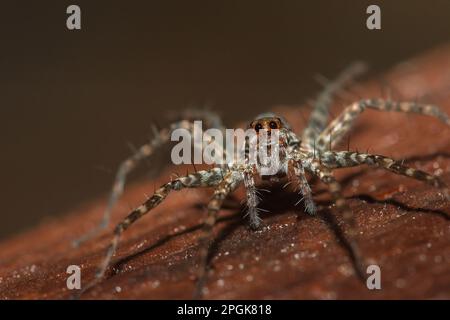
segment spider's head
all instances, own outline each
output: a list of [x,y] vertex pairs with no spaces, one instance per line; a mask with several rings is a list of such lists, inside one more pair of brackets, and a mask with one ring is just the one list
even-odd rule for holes
[[249,129],[254,129],[257,135],[261,137],[262,133],[267,133],[268,137],[270,137],[273,130],[277,130],[279,133],[279,139],[280,137],[279,143],[283,146],[287,145],[286,144],[287,133],[291,130],[290,127],[285,119],[272,113],[264,113],[257,116],[249,125]]
[[249,124],[249,128],[250,128],[254,129],[258,134],[260,130],[267,130],[267,132],[269,132],[274,129],[276,129],[281,130],[286,128],[286,124],[284,120],[282,118],[278,117],[273,114],[269,113],[265,114],[262,114],[257,117]]
[[253,129],[257,134],[249,140],[250,146],[257,147],[253,150],[264,153],[258,153],[258,169],[262,175],[274,175],[281,171],[283,171],[286,157],[287,137],[290,129],[287,123],[283,118],[271,113],[267,113],[257,116],[249,125],[249,129]]

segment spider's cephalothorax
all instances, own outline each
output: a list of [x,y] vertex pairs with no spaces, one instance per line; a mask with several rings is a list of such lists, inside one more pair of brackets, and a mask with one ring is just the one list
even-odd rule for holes
[[[300,137],[295,133],[283,118],[270,113],[262,114],[250,123],[249,127],[256,131],[256,144],[260,144],[261,132],[265,132],[270,136],[277,130],[280,136],[275,143],[267,142],[262,146],[274,152],[274,147],[278,147],[279,159],[277,170],[269,174],[270,178],[284,177],[295,182],[298,186],[305,204],[305,211],[314,215],[316,209],[310,187],[305,173],[308,172],[327,185],[334,202],[349,230],[347,234],[349,244],[356,263],[357,272],[363,276],[365,268],[357,246],[356,230],[353,215],[341,193],[341,187],[332,174],[333,169],[365,165],[383,168],[394,173],[420,180],[439,188],[446,199],[450,200],[448,189],[442,180],[435,176],[407,166],[402,162],[380,155],[347,151],[333,151],[351,127],[356,118],[366,109],[420,114],[435,117],[450,126],[450,118],[436,106],[411,102],[398,102],[380,99],[364,99],[351,104],[337,117],[328,124],[328,111],[331,101],[331,96],[354,77],[364,70],[364,66],[358,62],[344,72],[333,82],[329,83],[317,98],[307,126]],[[246,191],[246,211],[251,227],[255,229],[261,226],[258,205],[260,201],[255,182],[255,178],[263,175],[261,163],[243,163],[231,163],[192,173],[182,177],[178,177],[163,185],[141,205],[130,213],[115,229],[112,241],[93,281],[84,290],[89,288],[103,278],[118,245],[120,236],[129,226],[163,201],[170,192],[187,188],[211,187],[215,189],[207,207],[207,214],[199,241],[200,255],[201,260],[195,294],[198,298],[206,278],[207,259],[212,229],[216,222],[217,215],[225,199],[242,184]],[[141,161],[152,154],[157,147],[170,140],[171,130],[182,128],[192,131],[194,127],[190,121],[183,120],[173,124],[168,128],[160,130],[153,140],[139,148],[134,155],[122,163],[117,173],[116,179],[101,226],[107,225],[111,210],[122,192],[127,174]],[[217,116],[209,112],[195,114],[205,119],[205,123],[210,123],[220,130],[224,130]],[[86,239],[96,233],[92,232],[82,239]]]
[[[248,126],[250,128],[255,130],[256,134],[256,141],[248,141],[254,144],[256,150],[263,149],[266,153],[259,152],[256,168],[257,172],[264,179],[272,181],[277,181],[282,177],[287,176],[290,157],[294,148],[299,148],[301,142],[297,136],[292,131],[287,121],[283,118],[273,113],[263,113],[255,118]],[[261,170],[264,165],[261,160],[262,156],[266,154],[269,156],[273,156],[272,160],[276,160],[276,170],[270,171],[269,172]],[[273,136],[276,132],[276,137]]]
[[[287,135],[288,129],[285,121],[273,114],[264,114],[257,117],[249,124],[249,128],[255,130],[256,134],[254,137],[247,140],[245,156],[248,164],[250,161],[250,150],[253,150],[254,154],[254,168],[259,175],[266,176],[284,175],[286,172],[286,162],[287,156],[286,151],[287,143]],[[271,167],[272,165],[272,170],[267,170]]]

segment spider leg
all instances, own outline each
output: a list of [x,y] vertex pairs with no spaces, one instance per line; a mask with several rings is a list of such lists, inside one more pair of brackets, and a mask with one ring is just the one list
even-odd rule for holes
[[317,209],[313,199],[312,192],[309,184],[307,180],[305,175],[305,171],[301,161],[291,161],[294,171],[295,176],[298,180],[298,184],[300,189],[300,191],[303,197],[301,200],[296,203],[296,205],[303,200],[305,204],[305,208],[307,213],[311,215],[316,214]]
[[417,180],[423,181],[433,186],[442,190],[446,199],[450,200],[450,196],[448,188],[444,182],[438,177],[417,169],[412,168],[403,164],[399,161],[381,155],[377,155],[345,151],[334,152],[332,151],[326,151],[321,156],[321,161],[323,165],[330,169],[350,167],[356,166],[364,164],[371,166],[380,167],[397,174],[413,178]]
[[258,205],[260,201],[260,197],[258,195],[253,175],[253,172],[244,172],[244,183],[246,191],[246,199],[247,211],[245,216],[249,216],[250,227],[255,230],[259,228],[261,224],[261,219],[258,214],[259,210],[258,209]]
[[360,100],[345,108],[343,112],[326,127],[318,137],[315,146],[316,149],[321,152],[325,151],[328,147],[333,148],[350,129],[354,121],[362,112],[368,108],[380,111],[392,111],[410,113],[414,113],[431,116],[437,118],[443,122],[450,126],[450,119],[448,115],[437,107],[437,106],[425,104],[421,104],[414,102],[394,102],[389,100],[377,99],[368,99],[364,100]]
[[355,264],[357,274],[361,279],[365,279],[365,270],[364,261],[362,258],[357,240],[357,228],[355,219],[353,213],[350,209],[342,193],[340,184],[334,177],[330,169],[326,168],[319,161],[314,161],[309,164],[308,169],[314,174],[319,177],[320,180],[328,186],[331,195],[338,211],[341,212],[344,221],[348,227],[348,238],[346,238],[347,243],[351,251],[352,258]]
[[115,227],[113,238],[107,250],[106,254],[97,271],[95,278],[87,287],[83,289],[83,292],[89,289],[104,277],[106,271],[117,248],[121,235],[129,226],[142,217],[152,209],[159,205],[167,196],[172,191],[177,191],[186,188],[209,187],[218,185],[222,180],[222,169],[218,168],[214,168],[209,170],[204,170],[193,173],[186,176],[177,178],[163,185],[150,197],[140,206],[134,210]]
[[[112,210],[123,191],[127,175],[134,169],[136,168],[141,161],[151,156],[159,146],[169,141],[170,136],[168,129],[163,129],[150,141],[142,146],[132,155],[121,163],[116,173],[115,179],[106,208],[103,215],[102,219],[98,225],[81,237],[73,241],[73,246],[76,247],[88,240],[96,236],[99,232],[107,227],[109,223]],[[180,123],[180,127],[187,124]]]
[[[149,157],[160,147],[170,141],[171,131],[178,129],[185,129],[192,133],[194,129],[192,122],[184,120],[172,124],[167,128],[160,130],[151,141],[143,145],[130,157],[121,163],[115,177],[115,180],[102,219],[98,225],[81,237],[73,241],[72,246],[76,247],[96,236],[101,231],[107,227],[109,223],[112,211],[119,198],[123,192],[127,176],[133,170],[145,159]],[[220,146],[218,146],[218,152],[224,152]],[[201,146],[194,145],[195,149]]]
[[219,129],[223,131],[225,130],[225,126],[223,125],[222,120],[218,114],[210,110],[206,109],[199,109],[195,108],[193,109],[186,109],[182,114],[183,118],[192,120],[193,121],[197,119],[202,119],[205,123],[207,128],[215,128]]
[[229,171],[224,177],[222,182],[217,187],[208,205],[208,212],[199,238],[200,258],[200,263],[198,269],[196,286],[193,297],[195,299],[201,299],[203,292],[203,288],[207,278],[208,258],[212,233],[213,228],[217,220],[218,213],[226,197],[237,188],[242,181],[242,177],[241,173]]
[[367,68],[365,64],[361,62],[355,62],[349,66],[333,81],[326,85],[315,101],[311,115],[308,124],[303,133],[302,139],[309,147],[314,148],[314,142],[327,125],[329,116],[329,110],[332,101],[332,97],[356,77],[363,73]]

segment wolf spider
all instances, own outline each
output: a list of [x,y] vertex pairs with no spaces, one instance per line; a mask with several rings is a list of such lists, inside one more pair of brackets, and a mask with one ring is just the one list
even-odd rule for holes
[[[332,174],[333,169],[366,165],[383,168],[397,174],[420,180],[441,189],[445,198],[450,201],[448,188],[438,177],[407,166],[401,162],[382,155],[347,151],[331,151],[339,143],[360,114],[367,109],[382,111],[393,111],[426,115],[437,118],[450,126],[450,118],[436,106],[412,102],[397,102],[381,99],[363,99],[355,102],[345,108],[342,113],[328,124],[329,110],[332,96],[364,70],[365,66],[360,63],[355,63],[341,73],[335,81],[328,83],[317,98],[308,123],[301,136],[293,132],[288,124],[283,118],[270,113],[263,114],[255,118],[248,126],[256,131],[278,129],[280,146],[280,163],[277,174],[271,177],[271,182],[282,177],[296,181],[303,197],[306,212],[313,216],[317,210],[305,173],[308,172],[327,185],[336,207],[341,213],[344,221],[348,227],[348,243],[355,261],[355,267],[359,276],[363,274],[363,265],[356,239],[357,232],[353,214],[347,205],[339,183]],[[186,188],[214,187],[214,192],[207,206],[207,214],[199,238],[200,260],[194,297],[200,297],[207,273],[207,259],[213,228],[217,220],[218,213],[227,197],[243,184],[246,191],[247,216],[251,227],[257,230],[261,224],[258,205],[260,200],[255,183],[255,177],[260,176],[260,169],[258,165],[234,164],[217,165],[208,170],[202,170],[176,178],[160,187],[144,203],[134,210],[115,227],[113,238],[92,282],[84,289],[87,290],[103,278],[119,243],[120,235],[135,222],[161,203],[171,191],[176,191]],[[187,120],[181,120],[157,132],[154,139],[140,147],[134,154],[120,165],[104,215],[100,225],[75,243],[76,245],[90,238],[108,224],[112,209],[123,191],[126,177],[142,160],[152,155],[159,146],[170,141],[170,133],[176,128],[184,128],[193,132],[193,123]],[[190,116],[201,118],[211,127],[225,129],[216,115],[210,112],[200,111]]]

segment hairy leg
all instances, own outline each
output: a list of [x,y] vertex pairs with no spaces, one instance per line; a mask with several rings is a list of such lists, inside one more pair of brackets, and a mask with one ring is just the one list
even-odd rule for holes
[[261,224],[261,219],[258,214],[259,211],[258,206],[260,200],[255,184],[254,178],[252,172],[245,172],[244,175],[244,183],[246,190],[246,199],[247,211],[245,216],[249,216],[250,227],[255,230],[259,228]]
[[355,62],[348,67],[333,81],[326,85],[315,101],[311,115],[308,124],[303,133],[302,139],[310,148],[314,148],[314,142],[327,125],[329,116],[329,108],[330,108],[333,96],[356,77],[363,73],[367,68],[365,64],[361,62]]
[[88,286],[83,289],[83,292],[91,287],[104,277],[106,271],[117,248],[121,234],[133,223],[139,219],[162,202],[172,190],[180,190],[185,188],[210,187],[218,185],[222,181],[223,173],[221,168],[214,168],[210,170],[204,170],[189,174],[189,175],[175,179],[172,181],[163,185],[139,207],[131,212],[124,220],[118,224],[114,230],[114,236],[108,248],[105,256],[96,273],[95,278]]
[[204,285],[207,277],[208,257],[212,233],[213,228],[217,220],[218,213],[226,197],[237,188],[242,181],[242,173],[230,171],[223,177],[223,181],[218,185],[214,192],[214,194],[208,205],[208,212],[199,238],[200,256],[200,261],[198,269],[196,288],[195,287],[194,298],[198,299],[202,297]]
[[383,168],[397,174],[413,178],[427,183],[437,188],[440,188],[443,192],[445,197],[450,201],[450,197],[448,188],[440,178],[417,169],[412,168],[403,164],[401,161],[397,161],[386,156],[346,151],[332,152],[334,151],[326,151],[321,155],[320,160],[324,166],[330,169],[350,167],[356,166],[364,164]]
[[368,108],[380,111],[392,111],[408,113],[413,113],[431,116],[440,120],[450,126],[450,118],[446,113],[440,110],[437,106],[412,102],[394,102],[389,100],[377,99],[367,99],[356,102],[344,109],[344,111],[327,126],[319,136],[315,144],[315,148],[320,152],[330,149],[330,150],[340,142],[343,137],[350,129],[355,120],[362,112]]
[[302,201],[304,201],[305,205],[306,212],[311,215],[313,215],[316,213],[317,209],[313,199],[312,192],[308,182],[306,178],[305,171],[301,162],[302,161],[291,161],[295,176],[298,181],[298,185],[300,192],[302,195],[302,199],[297,202],[296,205]]
[[[99,224],[87,233],[78,239],[74,240],[72,244],[76,247],[88,240],[96,236],[101,231],[107,227],[109,223],[112,211],[119,198],[123,192],[127,176],[145,159],[151,156],[160,147],[170,141],[171,131],[178,129],[185,129],[192,133],[193,131],[193,123],[185,120],[171,124],[168,128],[165,128],[156,133],[153,139],[149,142],[143,145],[130,157],[121,163],[115,177],[115,179],[102,219]],[[216,148],[220,152],[224,152],[220,145]],[[194,144],[195,149],[201,147]]]

